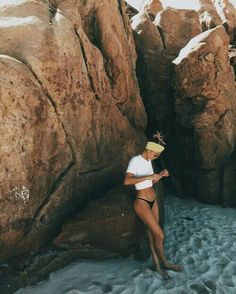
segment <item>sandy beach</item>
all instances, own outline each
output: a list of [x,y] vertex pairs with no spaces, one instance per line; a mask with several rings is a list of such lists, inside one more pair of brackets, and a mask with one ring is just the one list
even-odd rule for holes
[[205,205],[191,199],[180,199],[170,194],[165,201],[166,208],[165,213],[166,224],[165,225],[165,251],[168,258],[173,262],[181,263],[184,267],[184,271],[180,273],[168,271],[172,279],[165,281],[155,272],[150,269],[152,264],[151,259],[144,262],[135,261],[132,257],[120,259],[100,261],[80,260],[72,263],[66,267],[51,274],[48,280],[33,286],[18,290],[15,294],[51,294],[58,293],[77,294],[81,293],[96,294],[104,293],[143,294],[143,293],[150,294],[154,293],[163,294],[169,293],[178,294],[204,293],[231,294],[235,294],[236,290],[236,213],[235,209],[216,206]]

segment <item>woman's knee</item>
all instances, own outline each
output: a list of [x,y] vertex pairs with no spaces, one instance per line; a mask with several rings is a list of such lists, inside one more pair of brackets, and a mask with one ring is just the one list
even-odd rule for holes
[[161,244],[164,240],[164,234],[161,230],[161,232],[157,232],[153,233],[153,237],[155,240],[155,241],[159,243],[160,242]]

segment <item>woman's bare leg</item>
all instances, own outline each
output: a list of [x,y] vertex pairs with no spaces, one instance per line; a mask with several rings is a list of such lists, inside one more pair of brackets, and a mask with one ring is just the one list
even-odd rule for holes
[[149,239],[150,248],[152,253],[153,259],[156,267],[156,271],[161,274],[164,279],[165,279],[169,278],[168,274],[163,270],[160,268],[159,259],[161,262],[164,258],[165,260],[163,249],[160,245],[164,243],[160,241],[162,240],[163,242],[164,235],[160,227],[149,206],[145,201],[138,199],[137,198],[134,202],[134,208],[136,213],[148,228],[150,232]]
[[170,277],[165,271],[161,269],[158,257],[154,246],[154,242],[152,234],[150,230],[148,231],[149,243],[152,255],[153,261],[155,265],[155,270],[160,274],[164,277],[163,278],[167,279],[171,278]]
[[[163,276],[169,277],[167,273],[162,271],[160,265],[160,264],[157,253],[156,252],[154,244],[154,239],[151,231],[149,229],[148,231],[149,243],[152,255],[153,262],[155,266],[156,271],[160,273]],[[157,202],[155,202],[153,207],[152,209],[154,216],[156,219],[159,224],[159,212],[157,204]]]
[[[177,271],[181,271],[182,269],[181,265],[176,264],[172,264],[169,262],[167,260],[164,255],[164,260],[161,260],[161,264],[163,268],[172,270]],[[159,225],[159,208],[156,200],[151,210],[153,214],[154,218],[156,218],[156,219]],[[164,248],[164,244],[162,244],[162,248]],[[164,252],[164,249],[163,250]]]
[[157,220],[154,215],[148,204],[143,201],[137,198],[134,202],[134,208],[136,213],[144,223],[149,229],[151,231],[153,243],[152,244],[158,258],[162,263],[164,267],[170,269],[174,269],[170,263],[167,260],[164,254],[164,250],[163,245],[164,235],[162,230],[157,221]]

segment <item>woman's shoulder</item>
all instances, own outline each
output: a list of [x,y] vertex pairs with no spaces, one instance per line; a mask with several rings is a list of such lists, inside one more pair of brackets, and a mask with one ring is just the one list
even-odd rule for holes
[[136,161],[139,161],[140,155],[136,155],[134,156],[129,160],[134,162]]

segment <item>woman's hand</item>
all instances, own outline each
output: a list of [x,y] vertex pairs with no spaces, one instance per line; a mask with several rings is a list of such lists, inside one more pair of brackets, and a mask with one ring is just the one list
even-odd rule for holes
[[151,175],[152,177],[152,181],[153,183],[157,183],[162,177],[168,177],[169,175],[169,173],[167,169],[162,170],[159,174],[155,174]]
[[153,181],[154,182],[155,181],[156,182],[160,179],[160,175],[155,173],[153,174],[148,176],[148,179]]
[[160,175],[162,176],[160,177],[168,177],[169,175],[169,173],[167,169],[162,170],[159,174]]
[[161,178],[161,175],[159,174],[153,174],[152,176],[151,174],[151,179],[153,183],[157,183]]

